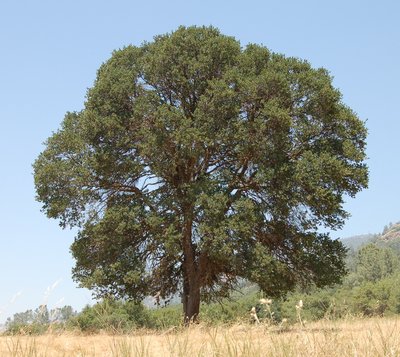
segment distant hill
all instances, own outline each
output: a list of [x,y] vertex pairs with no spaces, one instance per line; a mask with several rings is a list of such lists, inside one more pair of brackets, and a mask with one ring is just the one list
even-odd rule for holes
[[379,239],[380,240],[386,242],[390,242],[396,240],[400,240],[400,222],[398,222],[394,224],[391,224],[385,228],[382,234]]
[[359,235],[346,238],[345,238],[341,240],[344,245],[348,248],[354,250],[355,250],[359,249],[362,245],[369,243],[377,239],[379,235],[373,234],[365,234],[363,235]]
[[369,243],[374,243],[381,247],[385,247],[393,249],[400,254],[400,222],[394,223],[396,224],[390,223],[385,226],[382,233],[376,234],[369,234],[359,235],[341,239],[342,243],[348,248],[352,251],[355,252],[362,246]]
[[398,222],[394,224],[390,224],[384,228],[384,230],[377,240],[377,244],[380,246],[387,247],[392,249],[399,253],[400,253],[400,222]]

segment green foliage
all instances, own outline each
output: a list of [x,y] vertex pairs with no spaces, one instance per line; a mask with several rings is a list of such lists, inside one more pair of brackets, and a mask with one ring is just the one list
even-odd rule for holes
[[181,326],[182,322],[182,306],[179,304],[175,304],[177,305],[166,306],[148,310],[150,324],[146,327],[162,330]]
[[363,284],[355,290],[354,303],[355,304],[354,309],[359,312],[364,316],[384,315],[396,313],[400,313],[400,305],[399,301],[400,295],[400,277],[396,275],[391,276],[374,283],[368,282]]
[[353,111],[341,102],[341,93],[333,87],[331,77],[325,69],[313,69],[308,62],[272,53],[265,47],[252,44],[242,48],[236,39],[223,35],[213,27],[182,27],[172,33],[155,37],[154,41],[138,46],[129,46],[114,52],[111,58],[99,68],[93,88],[88,91],[84,109],[79,112],[67,113],[60,129],[47,140],[45,149],[33,164],[37,197],[48,217],[59,219],[61,226],[77,226],[80,230],[70,250],[77,261],[72,276],[97,296],[140,300],[148,294],[166,299],[181,291],[185,313],[189,318],[197,316],[201,296],[207,301],[227,296],[239,278],[255,282],[270,296],[280,296],[300,285],[315,284],[320,287],[338,282],[345,273],[343,244],[317,232],[319,227],[340,228],[348,215],[343,208],[343,195],[353,196],[367,186],[368,174],[365,163],[366,127]]
[[6,334],[13,334],[23,333],[28,334],[41,334],[49,330],[50,326],[54,330],[63,329],[68,322],[76,313],[71,306],[64,306],[60,308],[56,308],[49,311],[46,305],[41,305],[36,309],[14,314],[12,318],[8,318],[6,322]]
[[79,314],[68,321],[68,328],[77,329],[81,331],[90,333],[104,331],[116,333],[127,332],[137,328],[152,327],[148,312],[144,306],[138,303],[117,301],[110,299],[106,299],[92,306],[86,306]]
[[[399,258],[391,248],[371,244],[362,247],[349,257],[348,263],[353,266],[352,272],[345,280],[343,284],[327,288],[314,287],[305,289],[300,288],[280,299],[272,299],[267,308],[265,301],[270,299],[263,294],[256,285],[242,281],[239,292],[232,293],[230,299],[223,299],[218,303],[202,304],[200,319],[205,323],[212,325],[251,322],[249,311],[254,307],[259,320],[264,324],[282,326],[284,320],[288,323],[300,323],[297,306],[302,300],[301,322],[322,319],[337,319],[349,316],[362,316],[367,317],[400,314],[400,275]],[[85,307],[81,313],[74,315],[72,308],[68,306],[48,312],[46,306],[16,314],[7,323],[7,333],[24,333],[35,334],[44,333],[50,329],[71,329],[89,333],[104,331],[111,333],[125,333],[140,328],[164,330],[182,326],[182,308],[181,304],[151,309],[130,301],[117,301],[113,299],[106,299],[94,305]]]
[[[239,296],[230,299],[226,299],[219,303],[208,304],[202,306],[201,320],[206,323],[211,325],[232,323],[245,321],[248,322],[249,320],[249,312],[253,306],[257,306],[258,302],[258,294],[252,293],[248,295]],[[259,305],[259,309],[261,312],[261,308]],[[260,317],[264,317],[261,314]]]
[[360,249],[357,256],[357,269],[356,271],[361,281],[367,281],[376,282],[392,274],[399,269],[399,259],[393,250],[386,248],[381,248],[374,244],[368,244]]
[[22,324],[16,323],[6,324],[6,327],[5,334],[10,335],[24,334],[25,335],[38,335],[46,333],[48,331],[49,325],[47,324],[43,324],[35,322],[27,324]]
[[295,317],[292,307],[300,299],[304,301],[303,315],[305,319],[310,320],[325,318],[341,318],[349,315],[364,316],[380,316],[400,313],[400,260],[398,252],[392,248],[390,242],[383,243],[380,237],[375,237],[375,242],[360,247],[358,251],[351,253],[347,262],[350,272],[342,284],[329,289],[313,289],[306,294],[297,293],[288,295],[281,307],[283,315],[294,321]]

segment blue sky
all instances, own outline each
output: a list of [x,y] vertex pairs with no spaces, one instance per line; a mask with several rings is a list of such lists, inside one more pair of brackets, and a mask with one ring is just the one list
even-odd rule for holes
[[111,1],[41,0],[33,1],[1,0],[0,7],[0,121],[1,126],[0,157],[1,166],[0,203],[1,230],[0,235],[0,322],[14,313],[46,303],[51,307],[61,304],[69,304],[78,309],[91,302],[90,292],[76,287],[70,276],[73,263],[69,250],[75,233],[70,230],[62,231],[57,222],[47,219],[40,211],[40,205],[35,200],[31,165],[43,148],[42,142],[58,128],[65,112],[82,109],[87,88],[92,85],[98,66],[109,58],[112,51],[125,45],[149,41],[156,35],[172,31],[180,25],[214,25],[225,34],[234,36],[244,45],[250,42],[263,44],[276,52],[309,60],[314,67],[326,67],[334,77],[334,85],[342,91],[343,99],[367,124],[369,130],[368,147],[370,174],[369,188],[347,203],[346,208],[352,215],[341,232],[334,232],[333,237],[345,237],[358,234],[380,232],[386,223],[400,221],[400,161],[398,137],[400,132],[399,110],[400,56],[400,3],[394,0],[370,1],[345,0],[327,1],[295,0],[201,1]]

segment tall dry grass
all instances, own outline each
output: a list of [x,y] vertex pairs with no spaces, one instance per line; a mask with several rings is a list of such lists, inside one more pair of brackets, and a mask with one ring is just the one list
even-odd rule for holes
[[184,329],[157,333],[149,331],[141,331],[134,334],[121,336],[101,335],[88,336],[69,334],[50,334],[35,337],[29,336],[6,336],[0,337],[0,356],[25,357],[83,357],[106,356],[114,357],[143,356],[171,356],[175,357],[186,356],[219,356],[223,357],[240,356],[256,357],[261,356],[332,356],[336,357],[357,356],[400,356],[400,318],[375,318],[334,321],[323,321],[307,324],[287,327],[283,326],[251,325],[238,325],[227,327],[210,327],[199,325]]

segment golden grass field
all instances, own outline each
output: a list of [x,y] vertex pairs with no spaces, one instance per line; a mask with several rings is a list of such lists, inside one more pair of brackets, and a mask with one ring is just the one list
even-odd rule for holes
[[400,318],[372,318],[370,319],[350,319],[338,321],[321,321],[307,324],[303,327],[296,325],[288,327],[269,327],[265,325],[238,325],[226,327],[209,327],[198,325],[185,329],[157,333],[149,331],[136,332],[130,335],[112,335],[102,334],[85,336],[77,334],[48,334],[41,336],[0,336],[0,356],[37,357],[77,357],[108,356],[112,357],[143,356],[219,356],[223,357],[238,356],[335,356],[339,357],[352,356],[400,356]]

